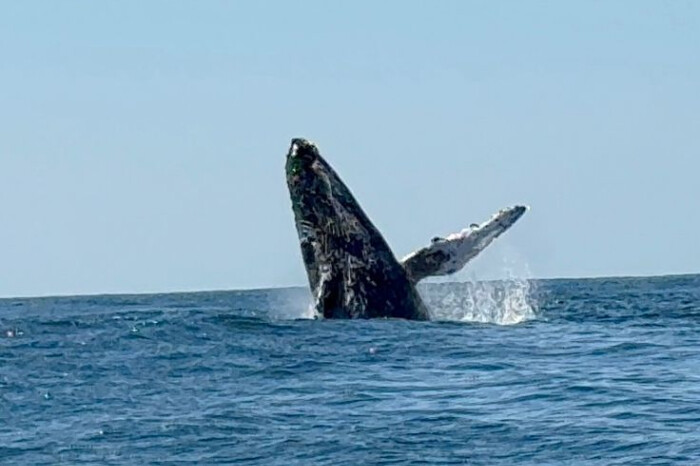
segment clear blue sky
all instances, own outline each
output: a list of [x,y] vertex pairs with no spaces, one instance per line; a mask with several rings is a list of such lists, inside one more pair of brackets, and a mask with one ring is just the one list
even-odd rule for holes
[[700,1],[369,1],[258,2],[208,1],[3,1],[0,29],[0,296],[245,288],[306,284],[284,178],[284,157],[291,136],[315,139],[400,257],[423,245],[434,235],[455,231],[509,204],[528,203],[533,210],[470,267],[478,273],[497,275],[504,249],[517,253],[537,277],[686,273],[700,271],[700,181]]

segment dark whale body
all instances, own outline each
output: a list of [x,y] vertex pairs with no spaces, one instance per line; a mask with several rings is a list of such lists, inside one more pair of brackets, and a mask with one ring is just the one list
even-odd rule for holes
[[503,231],[510,227],[525,210],[524,206],[513,208],[511,213],[489,221],[490,231],[482,233],[478,228],[435,241],[399,262],[382,236],[359,205],[350,191],[333,169],[320,154],[316,145],[304,139],[294,138],[291,143],[286,162],[286,176],[304,263],[313,297],[316,315],[326,318],[399,318],[417,320],[428,320],[430,315],[416,288],[417,281],[427,276],[447,274],[459,269]]
[[315,145],[303,139],[293,139],[287,159],[286,169],[288,185],[303,257],[317,313],[326,318],[364,318],[391,317],[420,320],[429,320],[429,314],[413,283],[410,282],[406,271],[394,256],[385,240],[369,219],[338,175],[320,155]]

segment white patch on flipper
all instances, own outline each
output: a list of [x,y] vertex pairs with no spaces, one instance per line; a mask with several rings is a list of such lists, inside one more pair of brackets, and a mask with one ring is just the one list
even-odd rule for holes
[[[412,253],[403,258],[401,262],[409,269],[411,265],[410,261],[414,258],[433,256],[444,257],[426,276],[433,276],[448,275],[459,271],[472,259],[488,246],[493,240],[512,226],[528,208],[524,206],[515,206],[500,210],[488,220],[480,225],[472,224],[470,227],[442,238],[434,239],[430,245]],[[425,277],[416,277],[420,279]]]

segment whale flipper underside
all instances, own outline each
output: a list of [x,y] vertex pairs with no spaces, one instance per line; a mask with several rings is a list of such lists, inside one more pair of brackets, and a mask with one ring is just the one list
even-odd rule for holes
[[460,270],[490,244],[495,239],[511,227],[527,210],[527,206],[515,206],[502,209],[481,225],[473,224],[468,228],[443,238],[437,237],[432,239],[431,244],[412,253],[403,258],[401,262],[410,278],[415,283],[429,276],[440,276],[452,274]]

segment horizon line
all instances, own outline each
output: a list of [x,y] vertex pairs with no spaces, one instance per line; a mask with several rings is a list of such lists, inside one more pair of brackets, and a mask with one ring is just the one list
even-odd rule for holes
[[[286,285],[282,286],[266,286],[247,288],[215,289],[191,290],[151,291],[127,292],[93,292],[81,294],[60,293],[56,294],[13,296],[0,296],[0,300],[25,299],[75,298],[84,297],[134,296],[165,295],[209,293],[237,292],[254,291],[264,291],[282,289],[304,288],[308,285]],[[579,280],[622,279],[649,278],[685,277],[697,275],[700,275],[700,272],[688,272],[686,273],[671,273],[655,275],[634,275],[586,276],[576,277],[572,276],[556,277],[514,277],[510,279],[518,279],[532,281]],[[431,283],[465,283],[473,281],[473,280],[462,280],[456,281],[434,282]],[[475,282],[482,282],[505,281],[509,279],[497,279],[475,280]]]

